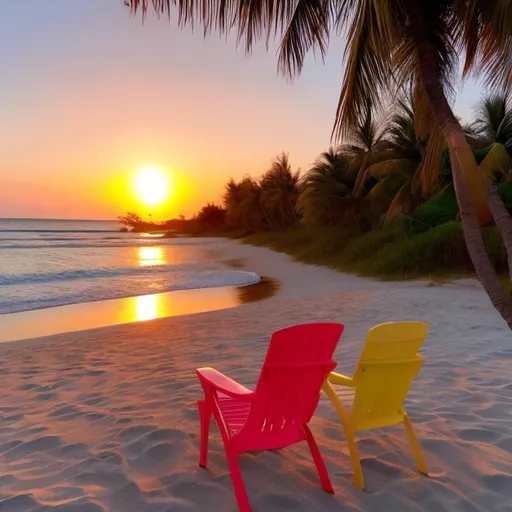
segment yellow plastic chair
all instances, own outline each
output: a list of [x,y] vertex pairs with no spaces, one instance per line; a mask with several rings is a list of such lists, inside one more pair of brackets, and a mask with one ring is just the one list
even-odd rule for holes
[[[369,330],[365,344],[353,376],[348,377],[332,371],[324,384],[323,389],[338,412],[346,437],[352,461],[356,486],[364,490],[364,481],[354,433],[363,430],[375,429],[395,425],[403,422],[411,443],[419,472],[427,476],[427,469],[410,421],[403,404],[413,380],[418,373],[424,361],[424,356],[417,354],[427,335],[428,325],[421,322],[393,322],[378,325]],[[332,385],[351,388],[349,401],[346,392],[338,394]]]

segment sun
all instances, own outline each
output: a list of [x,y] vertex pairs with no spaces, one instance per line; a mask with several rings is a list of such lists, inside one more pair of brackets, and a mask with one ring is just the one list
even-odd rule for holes
[[167,199],[169,194],[169,183],[168,178],[164,172],[158,168],[146,166],[142,168],[136,173],[133,184],[135,193],[139,200],[147,206],[157,206]]

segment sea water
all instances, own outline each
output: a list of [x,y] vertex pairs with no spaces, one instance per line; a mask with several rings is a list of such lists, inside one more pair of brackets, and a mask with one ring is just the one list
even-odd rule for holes
[[215,239],[185,238],[164,239],[146,234],[121,233],[117,222],[108,221],[44,220],[21,219],[0,219],[0,314],[12,313],[79,303],[150,294],[175,290],[186,290],[215,287],[248,285],[258,281],[257,274],[227,268],[217,261],[208,247]]

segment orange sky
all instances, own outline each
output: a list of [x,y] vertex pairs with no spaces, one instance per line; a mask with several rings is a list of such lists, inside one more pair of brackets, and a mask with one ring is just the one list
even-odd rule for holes
[[[146,214],[130,192],[130,178],[139,167],[151,164],[168,171],[176,189],[170,201],[154,215],[165,218],[180,214],[191,215],[206,201],[218,201],[227,178],[262,174],[276,154],[289,151],[293,167],[306,168],[322,150],[327,149],[339,89],[343,41],[334,41],[325,65],[310,58],[302,77],[292,85],[276,75],[275,49],[256,48],[249,60],[233,41],[212,37],[204,41],[201,32],[181,31],[150,18],[143,28],[139,19],[131,19],[121,0],[68,0],[61,2],[22,1],[0,3],[0,60],[3,78],[0,87],[1,122],[0,127],[0,217],[83,218],[109,219],[130,210]],[[465,115],[468,106],[463,103],[458,113]]]

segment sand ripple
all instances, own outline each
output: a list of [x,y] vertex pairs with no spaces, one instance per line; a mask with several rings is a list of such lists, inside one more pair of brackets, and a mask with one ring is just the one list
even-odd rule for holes
[[[396,319],[416,319],[431,322],[431,330],[424,352],[428,359],[406,403],[424,451],[431,478],[418,476],[404,431],[399,428],[361,434],[359,444],[368,490],[362,494],[354,489],[348,450],[335,414],[324,398],[312,423],[337,492],[334,497],[322,493],[306,446],[242,456],[241,465],[254,511],[424,511],[503,512],[512,509],[512,364],[511,335],[482,292],[455,286],[427,286],[423,283],[386,284],[335,274],[327,270],[290,263],[284,255],[218,242],[232,254],[246,258],[254,271],[271,276],[270,268],[283,279],[283,292],[274,298],[232,310],[155,321],[60,336],[35,343],[4,345],[0,360],[0,512],[105,512],[234,511],[236,506],[220,437],[214,428],[208,470],[198,468],[198,421],[195,403],[201,393],[193,370],[200,365],[214,365],[251,387],[255,383],[271,331],[291,323],[320,320],[343,321],[348,327],[337,354],[341,372],[351,370],[367,329],[376,323]],[[296,282],[300,275],[304,283],[300,289]]]

